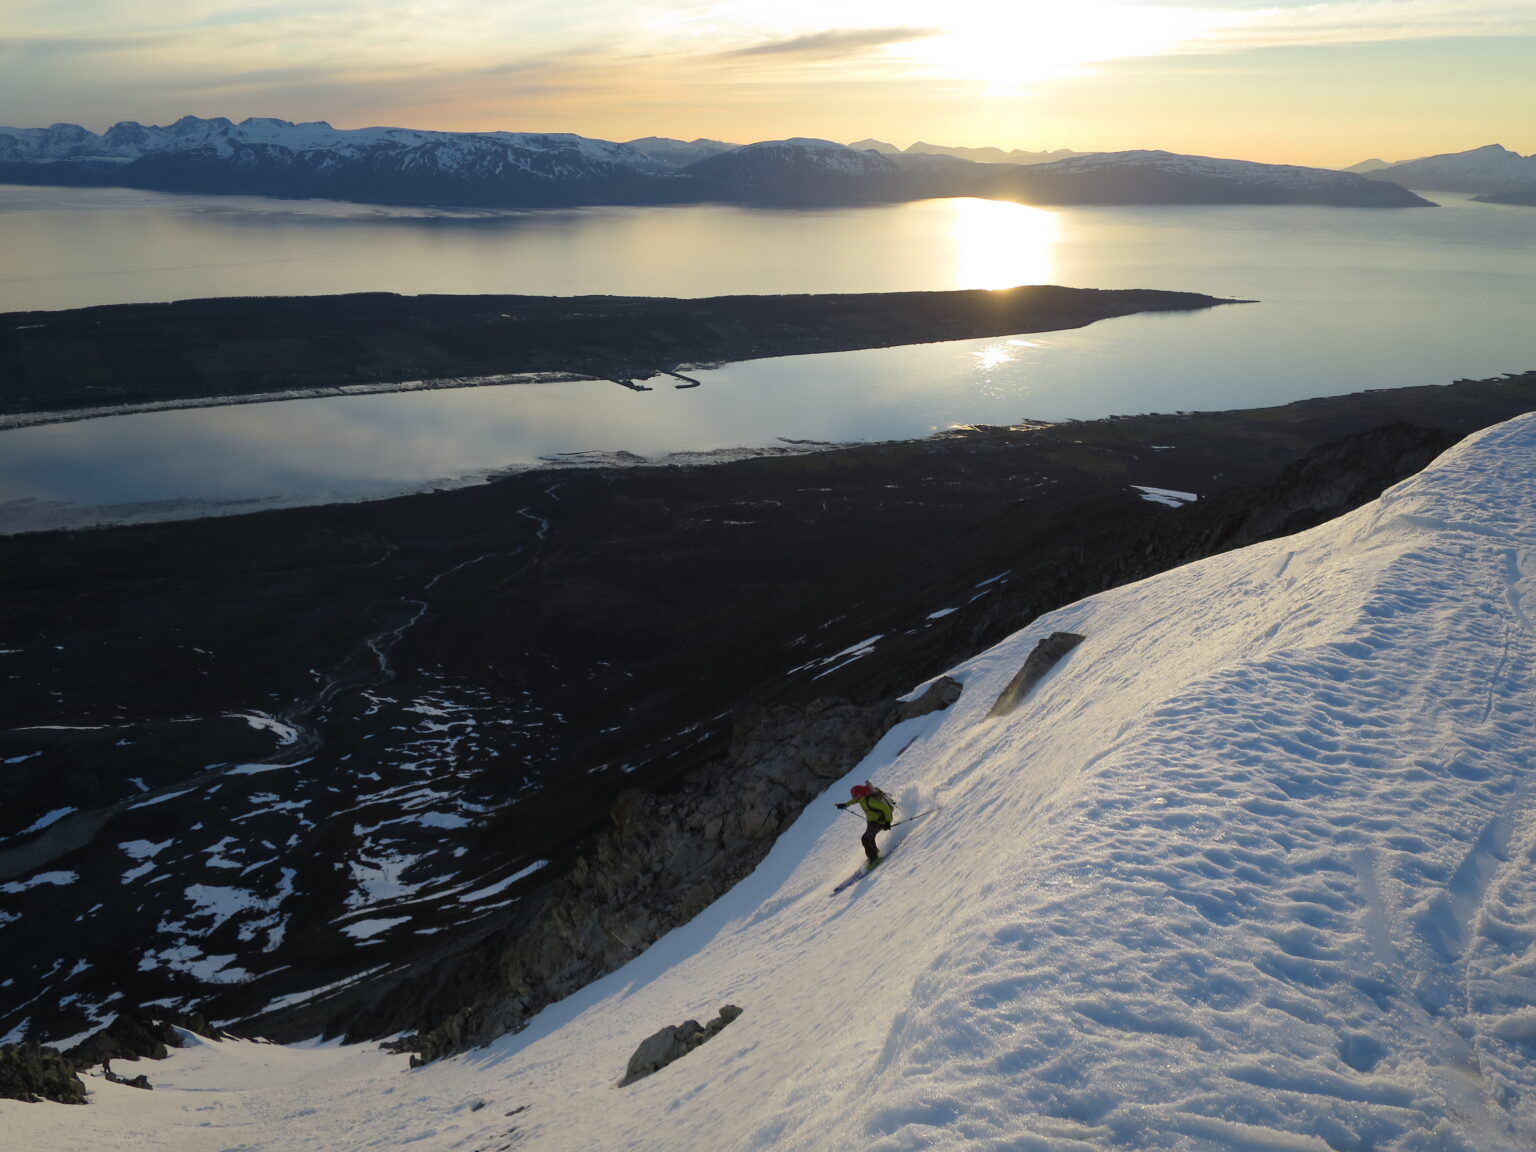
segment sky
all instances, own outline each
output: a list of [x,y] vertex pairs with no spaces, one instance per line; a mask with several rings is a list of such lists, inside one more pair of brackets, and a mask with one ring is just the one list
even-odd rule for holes
[[1342,166],[1370,157],[1398,160],[1498,142],[1523,153],[1536,152],[1536,5],[1527,0],[1006,0],[266,0],[0,0],[0,118],[15,128],[71,121],[99,131],[120,119],[162,124],[186,115],[326,120],[343,129],[382,124],[445,130],[568,131],[615,141],[650,135],[742,142],[796,136],[1029,149],[1112,150],[1147,147],[1264,161]]

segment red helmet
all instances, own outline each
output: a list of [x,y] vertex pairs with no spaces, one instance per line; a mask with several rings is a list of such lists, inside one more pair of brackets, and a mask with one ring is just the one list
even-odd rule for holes
[[864,784],[858,784],[851,788],[850,793],[853,798],[858,799],[871,795],[874,789]]

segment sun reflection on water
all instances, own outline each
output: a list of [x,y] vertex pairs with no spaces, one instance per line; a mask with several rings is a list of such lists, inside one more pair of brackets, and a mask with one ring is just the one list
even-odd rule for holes
[[1052,251],[1060,233],[1057,213],[1012,202],[967,198],[944,201],[953,213],[951,229],[957,285],[964,288],[996,289],[1023,284],[1052,283],[1054,265]]
[[1033,342],[1016,338],[991,343],[975,351],[976,365],[981,371],[986,371],[1017,359],[1019,349],[1039,346]]

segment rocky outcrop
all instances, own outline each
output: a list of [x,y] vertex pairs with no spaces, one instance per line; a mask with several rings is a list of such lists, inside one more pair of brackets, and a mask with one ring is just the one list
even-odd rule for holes
[[32,1102],[47,1100],[63,1103],[88,1103],[86,1089],[77,1072],[101,1064],[105,1080],[142,1089],[153,1088],[145,1074],[125,1078],[111,1070],[111,1060],[165,1059],[172,1049],[186,1046],[173,1021],[189,1030],[212,1035],[212,1030],[203,1018],[178,1016],[161,1021],[136,1012],[123,1012],[109,1024],[61,1053],[57,1048],[28,1043],[0,1047],[0,1097]]
[[[87,1068],[116,1059],[136,1060],[142,1058],[165,1060],[171,1049],[185,1047],[182,1036],[171,1019],[156,1019],[134,1012],[119,1013],[111,1023],[62,1054],[75,1068]],[[204,1034],[212,1034],[209,1025],[200,1017],[175,1017],[175,1021],[190,1030]]]
[[947,708],[959,699],[963,691],[963,685],[948,676],[942,676],[932,682],[914,699],[900,703],[897,712],[897,722],[921,717]]
[[153,1090],[153,1086],[150,1082],[147,1075],[142,1073],[130,1078],[119,1075],[110,1068],[110,1061],[103,1065],[103,1077],[109,1082],[144,1090]]
[[25,1043],[0,1047],[0,1097],[34,1103],[45,1100],[69,1104],[84,1104],[88,1101],[85,1087],[73,1065],[55,1048]]
[[642,1042],[628,1062],[625,1075],[618,1085],[624,1087],[665,1067],[711,1039],[742,1014],[742,1008],[728,1004],[720,1009],[719,1015],[704,1026],[691,1019],[680,1025],[665,1027]]
[[1035,685],[1069,652],[1084,640],[1084,636],[1063,632],[1054,632],[1038,642],[1016,674],[1000,695],[987,716],[994,717],[1006,715],[1014,711]]
[[502,938],[477,954],[495,970],[471,1003],[426,1032],[392,1046],[412,1052],[415,1065],[486,1042],[520,1027],[538,1010],[626,963],[671,929],[690,920],[752,871],[811,799],[855,765],[895,723],[948,707],[960,694],[960,684],[942,677],[915,700],[862,706],[835,699],[820,699],[804,707],[780,706],[747,710],[737,719],[728,757],[693,774],[677,792],[654,794],[635,789],[620,795],[611,808],[609,826],[551,889],[540,913],[513,937]]

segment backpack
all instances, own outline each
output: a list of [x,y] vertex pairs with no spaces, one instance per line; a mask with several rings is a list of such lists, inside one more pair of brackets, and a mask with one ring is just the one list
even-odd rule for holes
[[871,797],[882,801],[889,805],[894,815],[897,808],[896,801],[881,789],[867,780],[863,783],[870,789]]

